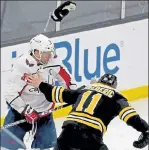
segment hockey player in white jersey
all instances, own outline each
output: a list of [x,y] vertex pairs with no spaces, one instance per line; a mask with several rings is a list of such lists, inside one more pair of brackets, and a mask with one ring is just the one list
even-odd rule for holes
[[[34,127],[34,139],[31,146],[32,149],[47,149],[55,146],[57,135],[56,137],[56,132],[55,125],[53,120],[52,113],[45,116],[43,112],[45,112],[53,108],[55,104],[46,100],[45,96],[41,93],[39,89],[25,83],[26,82],[28,75],[37,73],[38,72],[42,74],[44,81],[50,84],[54,85],[55,81],[58,80],[60,85],[68,89],[75,89],[77,88],[76,84],[72,80],[71,76],[68,72],[62,65],[61,61],[59,61],[57,56],[56,56],[54,44],[51,42],[49,38],[41,34],[40,34],[31,39],[30,44],[30,49],[28,55],[23,55],[16,59],[16,63],[14,63],[13,68],[11,73],[11,77],[5,87],[6,92],[4,96],[9,106],[9,111],[5,119],[4,125],[12,123],[12,122],[20,120],[24,118],[26,119],[26,122],[13,127],[9,128],[9,131],[22,141],[23,141],[24,135]],[[3,131],[1,133],[1,146],[8,149],[15,150],[23,147],[17,143],[12,137],[8,135]],[[9,142],[7,141],[13,141],[13,144]]]

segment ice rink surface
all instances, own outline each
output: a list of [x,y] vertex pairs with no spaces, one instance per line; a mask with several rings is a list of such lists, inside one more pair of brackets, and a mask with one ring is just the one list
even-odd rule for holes
[[[135,130],[131,127],[126,125],[125,122],[121,121],[118,117],[114,119],[108,127],[108,129],[104,136],[104,143],[108,146],[109,150],[138,150],[132,146],[134,140],[137,140],[140,135],[140,133]],[[142,118],[148,122],[148,99],[143,99],[135,102],[131,102],[131,104],[136,110],[140,115]],[[60,118],[55,120],[57,131],[57,133],[58,137],[61,131],[61,128],[62,124],[65,119],[66,118]],[[148,146],[143,149],[141,150],[148,150]],[[6,150],[8,149],[4,149],[2,150]],[[52,148],[50,149],[52,150]],[[71,134],[70,135],[71,137]]]
[[[140,135],[140,133],[135,130],[131,127],[126,125],[125,122],[121,121],[118,117],[114,119],[108,127],[108,129],[104,136],[104,143],[108,146],[109,150],[136,150],[138,149],[134,148],[132,144],[134,140],[137,140]],[[148,122],[148,99],[143,99],[135,102],[131,102],[131,104],[136,110],[140,115],[142,118]],[[59,135],[61,131],[61,127],[63,122],[65,118],[55,119],[57,131],[58,136]],[[148,147],[145,147],[145,148],[141,150],[148,150]]]

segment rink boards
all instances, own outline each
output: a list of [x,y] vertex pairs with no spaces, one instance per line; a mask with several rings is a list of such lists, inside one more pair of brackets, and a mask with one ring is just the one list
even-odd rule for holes
[[[90,79],[94,77],[99,78],[102,74],[106,73],[110,73],[115,74],[118,78],[118,89],[131,101],[148,97],[148,19],[144,19],[144,20],[127,23],[93,30],[76,33],[63,36],[57,37],[51,39],[54,43],[57,50],[57,54],[62,60],[64,65],[72,75],[77,83],[78,87],[84,84],[88,86]],[[28,43],[22,43],[22,44],[5,47],[1,49],[1,70],[2,74],[1,78],[2,84],[1,103],[2,117],[4,116],[6,111],[7,111],[5,101],[3,97],[3,86],[7,77],[10,72],[11,66],[14,60],[23,53],[27,53],[28,49]],[[70,111],[71,107],[69,107],[58,111],[54,113],[54,117],[57,118],[64,116]]]

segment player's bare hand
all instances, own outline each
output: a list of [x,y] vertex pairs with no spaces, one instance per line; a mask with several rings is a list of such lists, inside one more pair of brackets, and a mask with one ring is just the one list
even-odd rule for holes
[[33,74],[35,75],[30,75],[28,78],[28,84],[34,86],[35,87],[39,87],[39,86],[42,81],[42,76],[39,74]]

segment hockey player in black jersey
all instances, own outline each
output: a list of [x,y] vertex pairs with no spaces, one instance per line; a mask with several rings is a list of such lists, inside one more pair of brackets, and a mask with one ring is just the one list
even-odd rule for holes
[[72,110],[67,117],[63,124],[61,133],[57,140],[57,144],[54,150],[108,150],[107,146],[103,142],[103,136],[106,131],[108,126],[112,119],[114,119],[117,115],[122,120],[128,125],[131,126],[139,132],[141,132],[141,135],[138,140],[133,143],[133,146],[137,148],[143,148],[149,144],[149,126],[146,121],[143,120],[135,110],[129,103],[126,98],[116,91],[117,83],[117,77],[111,74],[105,74],[100,78],[98,82],[90,85],[79,90],[66,90],[62,88],[50,85],[46,83],[41,82],[41,77],[36,78],[32,77],[28,80],[31,84],[39,88],[46,96],[47,100],[55,102],[64,102],[74,104]]

